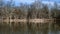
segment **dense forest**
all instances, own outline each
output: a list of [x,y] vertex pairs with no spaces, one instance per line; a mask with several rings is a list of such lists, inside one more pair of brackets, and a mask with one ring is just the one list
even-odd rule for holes
[[[44,18],[50,18],[48,17],[54,18],[60,15],[60,9],[58,7],[57,3],[55,1],[54,6],[55,7],[49,7],[49,6],[44,4],[40,1],[38,0],[31,4],[26,4],[20,3],[20,5],[19,6],[15,6],[15,3],[13,3],[13,0],[9,1],[5,3],[4,0],[0,0],[0,18],[5,17],[12,17],[12,19],[16,18],[21,19],[26,19],[24,18],[30,19],[28,18],[32,19],[39,18],[37,19]],[[50,8],[50,9],[49,10],[49,8]]]

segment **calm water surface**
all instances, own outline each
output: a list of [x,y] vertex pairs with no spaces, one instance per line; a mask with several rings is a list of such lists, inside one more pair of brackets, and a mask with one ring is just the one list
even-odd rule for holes
[[60,27],[59,29],[60,25],[59,27],[56,23],[55,25],[54,23],[49,25],[48,23],[44,23],[44,24],[39,23],[35,24],[36,23],[20,23],[16,24],[12,23],[11,25],[9,24],[3,23],[5,24],[0,24],[0,34],[60,34],[60,29],[59,31]]

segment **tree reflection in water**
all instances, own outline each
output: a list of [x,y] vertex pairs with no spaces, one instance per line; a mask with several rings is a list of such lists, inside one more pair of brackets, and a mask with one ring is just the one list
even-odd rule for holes
[[[27,23],[19,22],[16,24],[13,23],[11,27],[10,26],[9,24],[4,24],[6,23],[2,24],[0,22],[0,33],[3,34],[48,34],[48,23]],[[55,30],[55,26],[58,26],[56,24],[52,23],[51,26],[51,32],[52,30],[51,34],[59,34],[59,30],[58,32],[57,27]]]

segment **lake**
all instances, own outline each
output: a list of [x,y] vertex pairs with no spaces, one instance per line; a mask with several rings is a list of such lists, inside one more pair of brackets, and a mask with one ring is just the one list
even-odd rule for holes
[[0,23],[0,34],[60,34],[60,27],[59,29],[60,26],[54,23],[53,23],[49,25],[49,23],[26,23],[20,22],[16,24],[12,23],[10,26],[10,24],[2,23],[4,24]]

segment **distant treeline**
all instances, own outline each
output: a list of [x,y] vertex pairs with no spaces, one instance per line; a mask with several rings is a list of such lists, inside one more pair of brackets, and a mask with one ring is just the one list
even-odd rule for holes
[[[6,3],[5,4],[3,0],[1,0],[0,3],[0,18],[3,17],[12,17],[13,20],[15,18],[13,17],[21,19],[27,18],[27,19],[31,18],[29,19],[39,18],[37,19],[42,18],[47,18],[51,17],[52,18],[56,17],[60,15],[60,10],[56,2],[54,3],[54,7],[49,7],[48,5],[44,4],[40,1],[38,1],[38,0],[31,4],[26,4],[20,3],[20,6],[15,6],[15,2],[14,4],[12,0]],[[49,8],[50,8],[50,9],[49,10]]]

